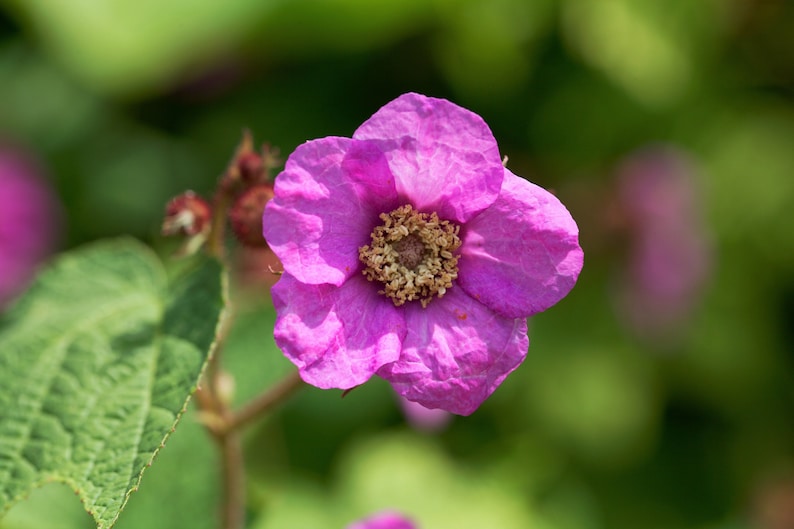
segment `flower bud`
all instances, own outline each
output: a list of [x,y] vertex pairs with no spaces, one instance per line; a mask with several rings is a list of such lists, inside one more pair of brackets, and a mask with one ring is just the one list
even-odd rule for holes
[[209,231],[211,216],[211,209],[208,203],[192,191],[188,191],[170,200],[166,207],[166,213],[162,228],[162,234],[166,236],[180,235],[193,236]]
[[273,149],[267,144],[263,144],[259,151],[255,150],[252,135],[249,130],[244,130],[242,139],[237,147],[229,165],[226,170],[221,181],[221,187],[230,194],[237,194],[242,190],[257,184],[266,183],[271,180],[270,175],[271,171],[281,164],[277,149]]
[[264,173],[265,169],[262,157],[257,152],[243,152],[235,160],[237,168],[239,172],[240,178],[244,183],[255,183],[263,180],[265,177]]
[[262,234],[262,218],[265,206],[274,195],[272,184],[260,183],[245,190],[236,200],[229,213],[230,220],[233,231],[237,238],[243,245],[251,247],[266,247],[267,244]]

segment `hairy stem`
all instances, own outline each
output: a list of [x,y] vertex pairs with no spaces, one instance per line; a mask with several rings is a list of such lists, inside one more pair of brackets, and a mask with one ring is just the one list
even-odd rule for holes
[[[220,451],[222,476],[221,529],[242,529],[245,524],[245,467],[241,435],[243,427],[262,417],[293,394],[296,390],[304,385],[297,372],[295,371],[241,408],[237,413],[233,412],[220,396],[218,389],[209,389],[214,381],[210,381],[210,386],[200,388],[196,394],[198,405],[202,414],[202,421],[217,443]],[[215,370],[216,376],[220,376],[220,370]]]
[[[232,325],[233,313],[231,305],[227,298],[225,313],[222,323],[216,335],[215,349],[210,359],[204,377],[207,383],[197,391],[197,403],[203,415],[203,422],[217,443],[220,452],[222,484],[221,529],[243,529],[245,525],[245,470],[242,442],[239,433],[227,427],[232,413],[221,386],[223,373],[221,365],[221,354]],[[225,237],[226,218],[231,201],[231,197],[227,187],[221,186],[216,193],[210,231],[206,246],[206,252],[226,264]]]
[[295,371],[260,395],[252,400],[231,416],[227,426],[230,429],[237,430],[260,418],[284,401],[296,391],[304,385],[304,384],[297,371]]
[[213,215],[211,221],[211,226],[209,236],[206,245],[207,252],[224,262],[226,257],[225,244],[225,230],[227,215],[232,199],[228,189],[221,187],[216,193],[213,206]]
[[[225,314],[216,336],[215,349],[204,374],[204,382],[196,392],[196,400],[201,416],[201,420],[216,442],[220,451],[222,486],[221,529],[243,529],[245,525],[245,466],[241,433],[243,427],[261,417],[287,398],[303,384],[296,371],[235,412],[230,407],[230,399],[222,385],[225,374],[221,364],[221,353],[232,325],[233,313],[231,304],[227,298]],[[208,254],[227,264],[225,240],[228,211],[234,199],[236,181],[230,176],[234,173],[227,172],[215,193],[211,223],[205,249]],[[250,150],[251,134],[246,134],[236,156],[246,149]]]
[[245,479],[243,450],[240,432],[231,430],[227,430],[218,440],[221,453],[223,492],[221,519],[223,529],[242,529],[245,525]]

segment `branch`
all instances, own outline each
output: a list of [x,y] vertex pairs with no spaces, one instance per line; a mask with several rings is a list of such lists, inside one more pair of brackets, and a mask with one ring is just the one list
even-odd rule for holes
[[237,412],[231,415],[226,426],[229,430],[237,430],[249,424],[262,416],[283,402],[296,391],[305,384],[300,377],[298,371],[295,371],[288,376],[248,403]]

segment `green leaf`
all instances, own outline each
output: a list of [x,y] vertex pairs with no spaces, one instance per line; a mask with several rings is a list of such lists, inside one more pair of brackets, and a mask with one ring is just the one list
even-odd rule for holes
[[[151,529],[164,528],[215,529],[220,519],[219,507],[222,490],[219,455],[216,444],[200,421],[195,405],[190,406],[182,419],[178,430],[158,456],[157,462],[147,473],[146,479],[134,499],[126,509],[116,525],[116,529]],[[224,361],[227,350],[224,346]]]
[[208,358],[223,305],[222,272],[219,263],[202,257],[190,263],[169,279],[157,257],[142,244],[126,239],[98,243],[62,256],[48,269],[6,317],[0,332],[0,514],[39,485],[52,481],[65,482],[75,490],[100,529],[112,526],[147,468],[175,426]]

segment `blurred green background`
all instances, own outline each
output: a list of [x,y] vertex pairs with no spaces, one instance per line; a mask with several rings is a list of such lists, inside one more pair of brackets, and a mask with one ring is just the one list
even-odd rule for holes
[[[554,191],[578,220],[586,261],[578,284],[565,301],[530,322],[531,347],[527,360],[477,413],[430,434],[408,424],[387,385],[375,380],[341,399],[338,392],[307,389],[249,434],[247,442],[251,528],[334,528],[385,507],[412,515],[423,528],[686,529],[794,529],[794,36],[794,2],[783,0],[399,0],[0,0],[0,138],[33,153],[42,161],[67,213],[62,250],[101,237],[131,233],[156,246],[165,202],[187,188],[209,195],[246,126],[286,155],[305,140],[328,135],[346,136],[381,106],[406,90],[449,99],[484,116],[514,172]],[[190,413],[143,481],[117,528],[215,528],[218,477],[212,444]],[[266,304],[243,314],[230,344],[229,364],[241,402],[289,370],[270,338],[273,316]],[[0,528],[91,528],[76,498],[62,486],[47,486],[10,512]],[[623,187],[635,174],[666,170],[629,163],[648,151],[673,156],[674,191],[663,185],[641,200]],[[657,250],[655,266],[685,284],[676,296],[635,271],[643,244]]]

